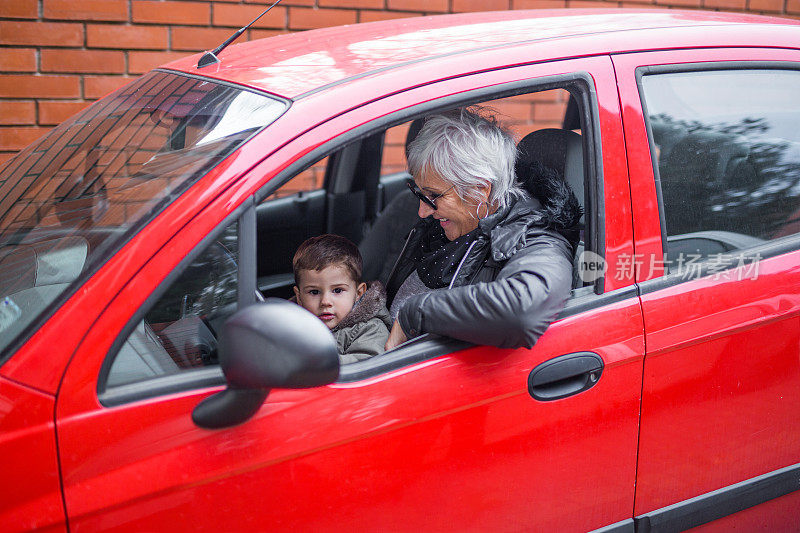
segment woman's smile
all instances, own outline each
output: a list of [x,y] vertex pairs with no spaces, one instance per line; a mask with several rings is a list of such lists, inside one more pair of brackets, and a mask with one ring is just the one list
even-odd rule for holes
[[436,206],[435,210],[421,200],[418,211],[420,218],[431,216],[438,221],[445,233],[446,238],[451,241],[475,229],[478,225],[479,220],[476,214],[476,206],[460,197],[450,183],[446,181],[434,172],[424,172],[414,180],[422,193],[431,198],[436,197]]

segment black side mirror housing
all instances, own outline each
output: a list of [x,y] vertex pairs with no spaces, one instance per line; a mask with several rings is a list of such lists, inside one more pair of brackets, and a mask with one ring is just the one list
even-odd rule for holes
[[228,385],[226,389],[205,399],[197,405],[192,414],[195,424],[206,429],[218,429],[243,423],[254,415],[266,399],[272,388],[310,388],[333,383],[339,376],[339,361],[336,343],[329,329],[315,316],[296,304],[272,297],[265,302],[241,309],[225,322],[220,337],[218,347],[220,364]]

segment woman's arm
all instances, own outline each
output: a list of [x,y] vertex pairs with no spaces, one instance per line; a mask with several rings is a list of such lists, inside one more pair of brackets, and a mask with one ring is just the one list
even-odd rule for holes
[[433,333],[471,342],[507,348],[531,347],[563,308],[571,290],[572,270],[571,250],[564,239],[543,232],[534,237],[505,264],[494,281],[448,289],[437,290],[410,298],[402,307],[398,316],[399,325],[409,338],[425,333]]

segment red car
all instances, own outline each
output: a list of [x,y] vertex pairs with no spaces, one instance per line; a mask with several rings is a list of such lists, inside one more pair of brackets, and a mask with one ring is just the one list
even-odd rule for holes
[[[794,20],[705,12],[568,10],[439,16],[325,29],[234,45],[218,53],[219,62],[198,67],[199,54],[157,69],[96,103],[20,153],[0,171],[0,522],[2,530],[405,531],[676,531],[702,525],[707,530],[797,530],[800,519],[800,27]],[[562,167],[585,210],[571,299],[533,349],[499,349],[426,334],[372,359],[340,367],[327,328],[285,299],[292,293],[291,257],[297,245],[312,234],[338,233],[360,243],[368,277],[381,279],[402,232],[385,232],[386,223],[406,216],[404,143],[410,122],[433,112],[473,104],[494,106],[522,139],[535,130],[545,158]],[[258,332],[242,331],[242,320],[258,321]]]

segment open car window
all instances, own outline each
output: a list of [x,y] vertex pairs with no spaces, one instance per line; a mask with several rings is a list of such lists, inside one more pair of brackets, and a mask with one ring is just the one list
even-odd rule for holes
[[161,211],[181,193],[262,128],[274,121],[286,108],[284,101],[214,82],[163,72],[152,72],[74,116],[12,159],[0,172],[0,352],[51,312],[87,277],[99,268],[135,231]]
[[[401,251],[408,232],[418,220],[419,203],[406,186],[405,147],[415,121],[425,120],[424,116],[374,129],[353,139],[344,138],[331,142],[330,149],[297,169],[268,183],[255,197],[255,242],[238,242],[233,225],[222,231],[190,261],[186,260],[139,313],[105,365],[106,377],[101,383],[101,400],[110,406],[144,395],[160,394],[187,387],[223,382],[216,355],[216,343],[223,321],[236,310],[236,291],[244,276],[236,251],[255,246],[256,265],[255,280],[259,298],[292,299],[294,280],[291,261],[298,246],[308,238],[327,233],[342,235],[357,244],[364,260],[363,281],[385,281]],[[559,88],[479,103],[493,108],[503,122],[510,126],[518,140],[544,132],[548,140],[565,136],[572,140],[572,157],[580,163],[574,168],[560,170],[568,174],[580,204],[588,206],[583,159],[584,132],[563,130],[561,122],[570,99],[570,92]],[[456,350],[469,344],[451,339],[431,338],[356,363],[344,364],[340,376],[343,381],[352,381]],[[565,158],[567,147],[555,151]],[[580,247],[588,246],[581,235]],[[585,283],[575,278],[576,288]]]

